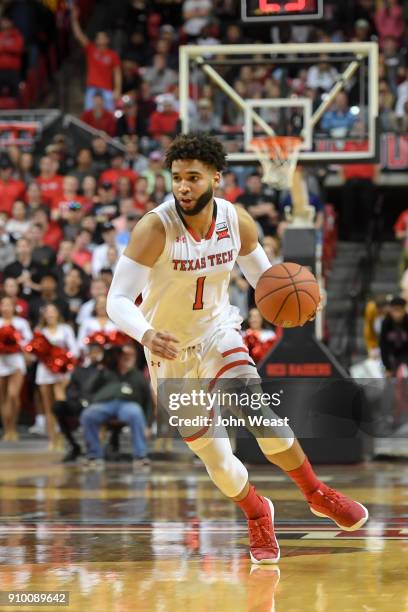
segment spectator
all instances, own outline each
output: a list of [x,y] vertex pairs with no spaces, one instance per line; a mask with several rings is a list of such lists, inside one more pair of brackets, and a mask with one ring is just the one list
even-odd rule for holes
[[[67,273],[75,267],[80,267],[82,270],[82,266],[77,266],[73,260],[73,256],[74,244],[72,241],[63,239],[60,243],[57,255],[56,267],[55,270],[58,282],[58,286],[61,287],[63,283],[63,279]],[[86,272],[85,267],[84,270]]]
[[56,273],[48,270],[44,272],[39,284],[39,295],[30,300],[29,311],[29,319],[33,327],[36,327],[39,321],[45,306],[49,304],[54,304],[64,319],[69,318],[69,308],[67,302],[58,295],[58,286]]
[[88,148],[81,148],[78,152],[76,159],[77,165],[70,172],[70,176],[74,176],[78,181],[80,189],[83,189],[83,182],[86,177],[89,176],[96,178],[97,174],[94,166],[92,154],[91,150]]
[[11,97],[17,97],[19,92],[19,87],[24,49],[24,38],[14,25],[11,19],[4,14],[0,19],[0,91],[4,95],[5,90]]
[[[15,242],[25,234],[28,229],[30,225],[30,221],[27,217],[27,211],[26,206],[23,200],[16,199],[12,207],[11,216],[6,223],[5,228],[11,239]],[[3,257],[1,257],[1,261],[3,261]]]
[[382,78],[379,83],[379,114],[380,130],[383,132],[391,132],[397,130],[398,124],[396,114],[394,110],[395,104],[395,99],[386,80]]
[[[160,151],[153,151],[149,156],[148,169],[142,173],[142,177],[147,180],[147,193],[152,194],[155,188],[157,176],[162,176],[165,181],[165,187],[167,192],[171,192],[172,188],[171,183],[171,175],[169,171],[164,168],[163,161],[163,156]],[[136,194],[139,184],[139,182],[136,187]]]
[[122,79],[120,58],[114,51],[109,48],[109,38],[106,32],[101,31],[96,34],[95,42],[91,43],[87,36],[84,33],[79,23],[78,17],[79,15],[77,7],[73,6],[71,10],[71,22],[74,35],[85,51],[87,63],[87,86],[85,100],[85,110],[92,108],[92,98],[97,90],[102,93],[104,100],[104,105],[107,110],[113,111],[115,106],[115,102],[120,98],[122,86]]
[[401,278],[405,271],[408,267],[408,207],[400,214],[394,226],[395,238],[401,242],[402,247],[400,259],[399,270],[399,274]]
[[196,117],[191,122],[191,132],[208,132],[213,133],[218,131],[221,126],[220,118],[215,113],[211,102],[209,99],[203,98],[198,101],[197,106],[198,111]]
[[28,319],[29,310],[29,306],[27,301],[23,299],[18,297],[19,293],[19,286],[15,278],[10,277],[5,279],[3,286],[3,297],[9,297],[13,302],[15,309],[16,316]]
[[224,175],[222,177],[223,187],[224,198],[231,202],[235,203],[243,193],[243,190],[239,186],[237,180],[236,174],[232,171],[228,171],[222,174]]
[[[65,390],[69,380],[69,374],[61,373],[53,373],[44,363],[40,362],[37,367],[35,379],[36,384],[39,385],[39,391],[47,425],[47,431],[49,439],[49,450],[58,450],[58,438],[56,426],[56,421],[53,412],[53,406],[55,401],[65,401]],[[57,307],[53,304],[48,304],[44,307],[39,324],[39,329],[51,344],[58,346],[68,351],[74,356],[78,356],[78,350],[74,334],[71,327],[67,325]]]
[[8,156],[0,156],[0,213],[4,212],[10,215],[15,200],[20,199],[24,199],[25,191],[25,185],[22,181],[12,178],[13,170],[13,166]]
[[139,175],[148,168],[148,161],[146,157],[140,153],[137,139],[130,139],[126,144],[126,155],[125,162],[127,166],[137,174]]
[[320,57],[321,61],[317,64],[310,67],[307,74],[307,86],[312,89],[318,89],[325,92],[330,91],[338,79],[339,75],[337,69],[330,63],[327,55],[321,55]]
[[140,72],[138,63],[134,61],[131,57],[125,56],[122,62],[122,95],[135,96],[140,86],[141,80]]
[[404,107],[406,102],[408,102],[408,67],[406,67],[405,72],[405,80],[398,86],[397,93],[397,101],[395,110],[397,117],[404,117]]
[[198,37],[202,30],[208,23],[211,16],[211,12],[213,8],[213,4],[211,0],[186,0],[183,4],[182,12],[184,21],[183,28],[184,31],[192,40]]
[[142,119],[143,125],[143,133],[148,133],[148,129],[150,124],[150,120],[153,113],[156,109],[156,103],[149,83],[144,80],[142,81],[137,101],[139,115]]
[[116,130],[116,121],[113,113],[105,108],[104,97],[100,91],[97,91],[93,94],[91,108],[83,112],[81,116],[81,120],[93,128],[106,134],[111,137],[115,136]]
[[389,304],[389,311],[382,322],[380,336],[380,345],[381,357],[386,373],[387,377],[395,376],[399,367],[404,364],[408,366],[408,316],[406,312],[406,300],[400,297],[394,297]]
[[94,279],[101,273],[102,268],[109,267],[108,253],[109,247],[116,247],[116,231],[111,222],[105,222],[102,226],[102,233],[103,243],[95,248],[92,257],[92,275]]
[[155,186],[154,190],[152,194],[152,198],[156,204],[160,204],[164,201],[172,197],[172,193],[166,189],[166,181],[165,177],[159,174],[156,178],[155,182]]
[[10,264],[15,261],[16,250],[15,247],[11,241],[9,233],[7,231],[7,227],[5,221],[2,219],[0,219],[0,273]]
[[39,207],[44,205],[45,203],[42,198],[42,194],[40,186],[35,182],[31,182],[28,186],[27,190],[26,199],[27,204],[29,213],[31,213]]
[[374,18],[379,37],[380,46],[382,47],[384,43],[384,39],[388,36],[393,37],[399,41],[402,37],[404,30],[404,24],[403,11],[402,7],[398,5],[398,0],[385,0],[382,5],[378,5]]
[[117,190],[117,182],[119,178],[124,177],[128,177],[133,185],[136,181],[138,177],[136,173],[125,165],[125,156],[123,152],[117,149],[111,157],[111,167],[103,172],[100,177],[100,181],[102,184],[107,183],[111,183]]
[[132,345],[122,347],[119,354],[105,357],[107,365],[100,370],[98,375],[94,378],[91,386],[92,404],[82,412],[80,419],[84,432],[87,448],[87,459],[96,466],[103,465],[103,452],[98,435],[100,426],[114,417],[131,428],[133,464],[136,469],[148,463],[146,458],[147,450],[145,433],[146,429],[146,420],[145,415],[151,411],[151,396],[149,386],[141,373],[135,368],[136,362],[136,348]]
[[98,223],[105,223],[118,215],[119,203],[115,195],[113,182],[107,181],[102,183],[98,189],[98,200],[95,204],[91,212],[95,217]]
[[40,186],[41,192],[41,200],[49,206],[53,208],[54,201],[58,200],[63,192],[63,184],[64,178],[57,174],[57,162],[48,156],[43,156],[40,161],[40,174],[36,180],[36,183]]
[[326,112],[323,116],[321,123],[321,128],[335,138],[345,138],[346,136],[353,126],[357,119],[357,116],[352,113],[349,108],[347,94],[344,92],[340,92],[336,97],[332,105],[332,110]]
[[92,240],[92,233],[87,229],[82,227],[76,236],[71,256],[73,264],[84,270],[85,274],[91,275],[92,252],[90,247]]
[[178,113],[175,109],[175,101],[173,95],[169,94],[164,94],[157,97],[158,109],[151,114],[149,132],[153,139],[158,141],[162,135],[175,136],[177,132],[179,117]]
[[245,189],[244,193],[239,198],[239,203],[245,206],[249,213],[256,221],[265,233],[275,233],[279,219],[279,215],[274,202],[276,196],[274,192],[268,188],[264,187],[260,175],[256,173],[252,173],[246,180]]
[[74,323],[78,314],[79,310],[85,299],[85,295],[84,280],[81,271],[78,267],[73,267],[65,276],[63,280],[63,286],[59,293],[61,299],[68,304],[69,312],[68,316],[65,318],[67,322]]
[[365,307],[364,318],[364,339],[368,355],[371,358],[378,358],[380,350],[379,349],[379,342],[382,323],[386,314],[389,312],[389,308],[390,296],[380,295],[368,301]]
[[86,209],[90,209],[96,203],[97,181],[93,175],[88,175],[84,177],[82,184],[82,193],[85,201]]
[[50,269],[55,265],[56,259],[56,251],[50,247],[44,244],[44,229],[42,223],[32,223],[28,231],[24,236],[29,240],[32,251],[32,259],[34,263],[38,263],[43,269]]
[[97,136],[92,140],[91,145],[92,155],[96,174],[98,175],[108,167],[110,163],[110,155],[108,150],[108,146],[106,141],[102,136]]
[[82,304],[78,313],[76,321],[77,325],[80,326],[89,318],[93,315],[95,308],[96,301],[99,296],[107,296],[107,289],[105,284],[100,278],[96,278],[91,280],[90,293],[91,298],[89,300]]
[[58,223],[50,220],[50,212],[48,208],[44,206],[40,206],[33,214],[31,219],[33,224],[39,224],[42,228],[43,231],[42,240],[43,245],[51,248],[55,252],[57,252],[61,241],[63,238],[63,233]]
[[104,293],[97,296],[94,301],[94,308],[90,317],[84,319],[78,331],[78,345],[81,349],[83,351],[88,348],[84,341],[87,337],[98,331],[108,333],[117,330],[117,326],[109,319],[106,310],[106,290]]
[[150,87],[149,93],[154,96],[162,95],[175,85],[178,81],[177,73],[166,66],[166,57],[161,54],[155,54],[153,58],[153,63],[151,67],[144,69],[143,76],[143,81],[149,85]]
[[134,200],[131,198],[123,198],[120,203],[120,215],[116,217],[116,218],[112,220],[112,224],[117,232],[122,232],[126,230],[127,222],[127,217],[129,213],[136,212],[134,208]]
[[84,203],[84,197],[79,195],[79,184],[78,179],[74,176],[66,175],[63,180],[63,191],[58,198],[53,201],[51,216],[53,220],[65,219],[71,203],[75,202],[81,205]]
[[27,184],[34,180],[34,159],[32,153],[26,152],[22,152],[21,154],[18,172],[20,180]]
[[118,119],[116,129],[116,137],[122,138],[125,136],[136,136],[141,137],[147,135],[146,124],[142,117],[139,114],[136,100],[130,96],[124,104],[124,111],[121,117]]
[[76,366],[72,373],[70,380],[66,389],[66,398],[62,401],[56,401],[53,406],[53,412],[61,432],[66,439],[69,447],[62,461],[63,463],[74,462],[81,454],[81,448],[73,433],[79,427],[79,418],[81,413],[89,404],[91,400],[89,389],[95,376],[98,372],[97,366],[102,362],[104,353],[104,348],[97,344],[89,345],[89,351],[87,357],[87,361],[82,365]]
[[[20,409],[20,394],[26,371],[26,366],[24,357],[21,351],[11,354],[0,354],[0,393],[1,415],[3,430],[2,441],[14,441],[18,440],[17,426]],[[15,303],[10,297],[3,297],[0,302],[0,328],[6,326],[11,326],[19,333],[21,338],[19,342],[21,348],[32,339],[32,333],[29,325],[26,320],[16,315]]]
[[67,240],[74,241],[81,227],[81,221],[84,213],[83,208],[80,203],[75,201],[71,201],[67,206],[66,211],[64,215],[63,226],[63,237]]
[[20,291],[20,296],[29,301],[34,295],[38,294],[39,288],[39,284],[41,277],[45,270],[42,266],[33,260],[32,255],[32,250],[28,238],[20,238],[16,244],[16,260],[5,267],[4,272],[4,278],[12,277],[16,279],[19,285]]

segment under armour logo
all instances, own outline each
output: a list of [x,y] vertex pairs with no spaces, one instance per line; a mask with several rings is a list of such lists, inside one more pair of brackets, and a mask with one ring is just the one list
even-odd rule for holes
[[179,242],[186,243],[186,237],[184,236],[177,236],[176,238],[176,242],[179,243]]
[[157,362],[157,363],[153,361],[151,361],[151,365],[153,366],[157,366],[160,367],[161,363],[162,362]]

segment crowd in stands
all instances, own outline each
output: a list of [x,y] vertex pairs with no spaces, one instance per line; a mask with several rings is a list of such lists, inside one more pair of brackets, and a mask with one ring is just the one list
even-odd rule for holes
[[[112,333],[116,329],[106,315],[106,296],[117,260],[139,218],[171,195],[171,177],[163,162],[165,149],[180,128],[178,101],[178,46],[184,43],[213,43],[337,41],[348,40],[378,40],[380,45],[380,104],[383,129],[405,130],[408,123],[408,72],[406,54],[408,35],[402,6],[395,0],[384,3],[367,0],[339,3],[328,0],[325,7],[331,19],[324,24],[246,29],[239,23],[238,2],[213,0],[131,0],[119,4],[106,18],[106,29],[89,38],[81,21],[81,11],[74,5],[69,15],[72,33],[83,49],[86,63],[86,83],[82,120],[98,131],[86,147],[77,148],[66,134],[56,134],[42,154],[11,147],[0,156],[0,268],[3,298],[0,303],[0,327],[10,325],[20,330],[21,343],[29,342],[35,330],[41,330],[51,343],[65,348],[82,361],[78,368],[97,367],[104,359],[84,340],[96,332]],[[31,358],[21,361],[0,355],[0,393],[4,440],[15,440],[21,389],[31,384],[38,414],[44,413],[50,445],[54,450],[58,445],[58,427],[70,443],[70,459],[79,454],[78,445],[61,415],[70,408],[76,420],[92,399],[105,405],[99,414],[84,412],[81,418],[92,459],[102,459],[97,430],[103,421],[115,417],[131,426],[134,458],[141,461],[145,456],[144,419],[151,409],[146,396],[142,398],[143,380],[128,381],[129,362],[133,366],[141,357],[128,346],[118,370],[104,365],[106,380],[99,380],[94,389],[72,389],[83,375],[56,374]],[[280,239],[285,228],[283,209],[291,206],[290,196],[281,199],[263,184],[258,172],[243,173],[234,167],[225,173],[217,195],[245,207],[257,222],[260,238],[272,264],[280,260]],[[338,78],[337,70],[322,57],[320,63],[305,71],[292,66],[284,82],[267,67],[244,66],[238,69],[232,86],[242,95],[277,97],[294,92],[311,97],[316,103]],[[35,35],[24,32],[13,3],[9,3],[0,21],[0,87],[15,96],[30,57],[43,52],[49,42],[43,35],[47,19],[39,20]],[[240,111],[207,84],[190,110],[193,130],[217,133],[224,122],[235,124],[241,122]],[[321,122],[322,130],[353,129],[357,117],[350,113],[350,97],[342,92]],[[231,279],[231,300],[239,306],[245,318],[253,304],[247,283],[237,269]],[[125,382],[131,387],[132,402],[145,410],[134,421],[122,405],[113,405],[112,389]],[[316,228],[323,228],[323,204],[317,192],[309,198],[316,212]],[[99,383],[111,389],[98,397]],[[264,117],[273,125],[277,118],[273,113]],[[109,138],[114,138],[122,147],[110,147]],[[371,176],[348,177],[371,182]],[[28,359],[29,377],[24,381]]]

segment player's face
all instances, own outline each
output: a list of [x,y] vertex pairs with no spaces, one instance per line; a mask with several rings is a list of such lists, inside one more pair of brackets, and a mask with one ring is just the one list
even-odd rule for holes
[[220,173],[208,166],[197,160],[175,160],[172,165],[173,194],[177,205],[185,215],[192,216],[196,215],[208,205],[213,199],[214,195],[214,191],[218,186],[220,182]]

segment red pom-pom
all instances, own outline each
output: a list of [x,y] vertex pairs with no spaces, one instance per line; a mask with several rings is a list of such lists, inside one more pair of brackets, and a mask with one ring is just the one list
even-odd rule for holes
[[72,370],[77,363],[77,359],[68,351],[49,342],[47,338],[39,331],[35,331],[33,339],[24,348],[25,351],[33,354],[51,371],[56,374],[61,374]]
[[20,341],[21,343],[22,338],[21,334],[11,325],[6,325],[0,328],[0,354],[15,354],[21,351]]

